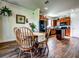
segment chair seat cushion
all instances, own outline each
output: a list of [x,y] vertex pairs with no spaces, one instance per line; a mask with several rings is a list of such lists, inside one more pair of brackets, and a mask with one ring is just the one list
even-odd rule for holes
[[19,47],[20,50],[24,51],[28,51],[32,50],[32,46],[31,48],[27,48]]

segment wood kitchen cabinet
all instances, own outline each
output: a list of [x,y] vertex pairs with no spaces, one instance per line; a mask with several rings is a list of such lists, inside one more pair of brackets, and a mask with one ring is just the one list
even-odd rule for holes
[[60,24],[61,22],[65,22],[67,24],[65,25],[70,25],[70,17],[66,17],[64,18],[60,18],[59,20]]
[[[53,26],[61,26],[62,27],[63,26],[63,29],[61,28],[62,31],[64,29],[65,30],[64,34],[65,32],[65,36],[70,36],[70,28],[71,18],[69,17],[61,17],[63,18],[59,18],[58,20],[53,20]],[[62,34],[58,35],[60,34],[56,34],[58,38],[59,37],[62,37],[60,35]],[[59,30],[56,30],[57,33]],[[63,24],[64,25],[62,25],[62,24]],[[66,26],[67,26],[67,27],[66,28]]]
[[66,17],[65,20],[66,24],[69,25],[70,25],[70,17]]
[[56,34],[56,30],[54,29],[50,29],[50,35],[55,35]]
[[57,20],[53,20],[53,26],[57,26]]
[[[65,36],[70,36],[70,27],[66,29],[65,32]],[[66,17],[65,20],[67,25],[70,26],[70,21],[71,23],[70,18],[71,17]]]
[[67,28],[65,31],[65,36],[70,36],[70,28]]

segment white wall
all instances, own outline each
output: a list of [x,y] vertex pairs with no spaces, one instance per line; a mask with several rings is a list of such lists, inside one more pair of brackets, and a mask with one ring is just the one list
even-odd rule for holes
[[2,31],[3,33],[3,29],[2,25],[3,27],[2,22],[2,16],[0,16],[0,37],[1,41],[3,38]]
[[[1,23],[0,23],[0,29],[1,31],[0,31],[0,33],[2,32],[2,34],[0,34],[0,36],[2,35],[3,36],[3,39],[0,37],[0,41],[6,40],[7,41],[7,40],[15,40],[15,36],[13,30],[14,27],[21,27],[21,26],[25,26],[30,28],[29,26],[29,23],[25,23],[25,24],[16,24],[16,14],[23,15],[27,17],[29,22],[34,22],[34,20],[36,19],[36,20],[39,20],[38,17],[33,15],[33,13],[34,11],[28,9],[25,9],[25,8],[18,6],[9,3],[1,2],[0,7],[5,6],[6,5],[8,8],[12,10],[12,16],[8,17],[7,16],[1,16],[1,18],[0,18],[1,21],[0,22],[2,22],[2,26]],[[36,23],[38,23],[38,21],[35,21]],[[1,30],[2,27],[2,30]],[[37,17],[37,19],[36,18]],[[1,19],[1,18],[3,18]],[[2,30],[4,30],[2,31]],[[37,13],[36,13],[37,14]],[[34,18],[35,18],[35,19]],[[36,24],[37,25],[37,24]]]
[[39,13],[40,9],[38,8],[34,10],[34,19],[33,23],[36,24],[36,28],[39,32]]
[[75,11],[71,13],[71,36],[74,37],[79,37],[79,11]]

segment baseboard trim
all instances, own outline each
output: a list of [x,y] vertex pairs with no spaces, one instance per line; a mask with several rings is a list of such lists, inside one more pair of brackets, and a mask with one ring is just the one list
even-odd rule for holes
[[9,40],[0,40],[0,44],[4,43],[13,42],[17,40],[15,39],[11,39]]

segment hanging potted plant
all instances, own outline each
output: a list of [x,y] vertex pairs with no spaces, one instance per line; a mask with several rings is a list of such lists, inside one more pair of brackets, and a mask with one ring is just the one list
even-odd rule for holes
[[12,14],[12,12],[13,11],[9,10],[9,7],[8,9],[5,5],[5,7],[2,7],[0,10],[0,15],[9,16],[13,15]]

